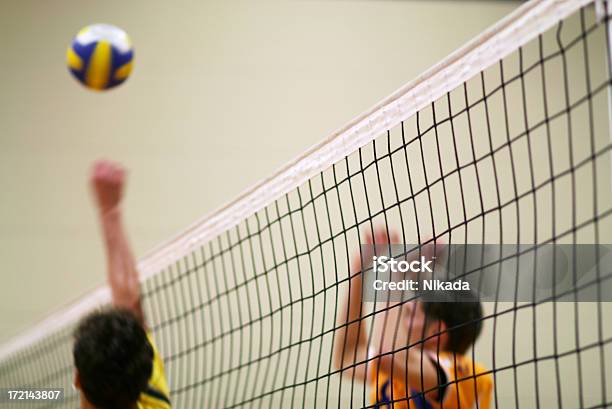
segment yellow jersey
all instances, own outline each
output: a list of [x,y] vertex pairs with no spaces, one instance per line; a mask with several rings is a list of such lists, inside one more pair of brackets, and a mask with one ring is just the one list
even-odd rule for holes
[[163,362],[150,334],[147,335],[154,352],[153,365],[153,371],[146,390],[142,392],[137,404],[138,409],[171,409],[171,406],[169,398],[169,391],[165,375]]
[[376,365],[372,370],[373,375],[371,379],[373,388],[371,400],[376,408],[403,409],[489,409],[493,384],[492,376],[481,366],[475,363],[470,359],[462,355],[445,352],[440,352],[437,360],[435,354],[429,358],[440,371],[442,378],[440,392],[441,396],[437,400],[428,399],[417,389],[412,388],[404,382],[394,378],[392,386],[390,375],[383,371],[377,370]]

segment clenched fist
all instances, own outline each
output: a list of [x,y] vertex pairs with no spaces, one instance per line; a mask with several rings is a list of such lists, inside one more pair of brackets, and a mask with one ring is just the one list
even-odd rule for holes
[[95,162],[92,171],[90,181],[94,195],[99,211],[103,214],[108,212],[117,208],[120,204],[125,183],[125,170],[120,164],[105,160],[100,160]]

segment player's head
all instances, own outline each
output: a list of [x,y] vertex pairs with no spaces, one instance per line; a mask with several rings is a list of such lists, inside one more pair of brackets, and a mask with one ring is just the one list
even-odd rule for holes
[[409,344],[417,344],[422,342],[423,348],[437,351],[437,350],[464,354],[474,343],[482,330],[482,306],[475,294],[465,291],[459,295],[455,294],[451,295],[444,291],[430,291],[418,301],[407,302],[403,307],[404,323],[409,326]]
[[75,385],[81,392],[82,407],[93,407],[97,409],[133,409],[141,393],[146,387],[152,372],[153,362],[153,350],[143,327],[134,315],[128,311],[117,309],[106,309],[91,313],[80,322],[74,334],[75,338],[73,353],[76,368]]

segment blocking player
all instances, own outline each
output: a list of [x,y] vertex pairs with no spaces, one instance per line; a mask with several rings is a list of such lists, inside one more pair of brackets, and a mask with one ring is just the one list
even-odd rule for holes
[[170,409],[169,393],[162,361],[147,330],[141,302],[138,274],[122,223],[121,201],[125,180],[125,172],[121,166],[107,161],[98,161],[93,167],[91,182],[103,233],[107,260],[108,280],[112,296],[112,307],[94,312],[82,319],[76,329],[73,353],[76,370],[74,384],[80,394],[80,408],[85,409]]
[[[368,347],[369,338],[364,320],[361,315],[366,309],[362,307],[362,255],[355,256],[348,297],[338,313],[340,320],[334,347],[335,366],[346,376],[357,381],[366,382],[372,387],[371,404],[381,408],[406,409],[430,409],[489,408],[493,383],[491,378],[481,366],[473,362],[466,354],[477,338],[481,330],[482,306],[475,296],[470,294],[460,302],[439,302],[445,295],[440,292],[431,297],[405,302],[375,316],[377,320],[386,320],[380,339],[371,337],[376,347]],[[393,234],[390,241],[386,230],[377,230],[375,234],[366,236],[366,244],[379,245],[398,242],[398,236]],[[429,259],[435,255],[435,245],[425,245],[421,252]],[[393,320],[391,311],[398,311]],[[369,260],[367,254],[363,259]]]

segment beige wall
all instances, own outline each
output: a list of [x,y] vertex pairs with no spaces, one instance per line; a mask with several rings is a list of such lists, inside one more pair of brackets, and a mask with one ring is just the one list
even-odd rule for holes
[[[261,1],[103,2],[6,0],[0,6],[0,255],[3,283],[0,287],[0,340],[5,340],[63,304],[104,281],[104,267],[98,232],[86,185],[88,167],[95,158],[105,157],[123,161],[131,171],[125,207],[135,252],[140,255],[233,197],[409,80],[517,6],[516,2],[338,1]],[[136,50],[135,71],[125,86],[102,95],[84,90],[68,75],[63,56],[71,37],[81,26],[95,22],[109,22],[125,28],[132,37]]]

